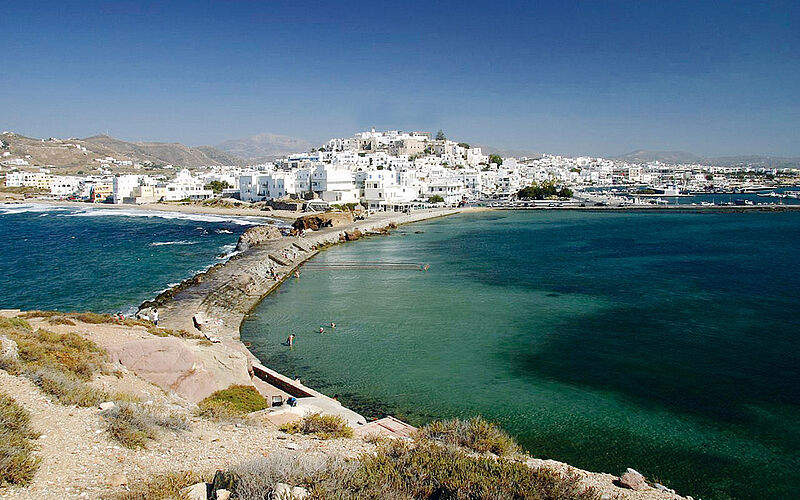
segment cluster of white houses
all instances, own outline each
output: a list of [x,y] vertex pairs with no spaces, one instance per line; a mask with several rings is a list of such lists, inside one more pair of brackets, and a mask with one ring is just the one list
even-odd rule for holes
[[[572,187],[631,184],[680,186],[684,189],[726,188],[737,168],[698,165],[632,164],[599,158],[544,155],[533,158],[499,158],[486,156],[479,148],[441,138],[432,139],[428,133],[391,131],[378,132],[373,129],[347,138],[331,139],[318,150],[286,156],[271,163],[246,167],[211,167],[193,172],[182,168],[171,180],[164,176],[128,175],[56,176],[45,170],[35,171],[13,170],[6,174],[6,186],[27,186],[49,191],[54,196],[118,203],[150,203],[160,201],[201,200],[213,197],[214,192],[204,187],[213,181],[225,182],[229,187],[222,194],[250,202],[286,199],[318,200],[321,205],[361,203],[373,210],[397,210],[440,197],[448,205],[468,200],[511,197],[520,189],[535,182],[549,181]],[[111,157],[97,160],[104,168],[115,162]]]

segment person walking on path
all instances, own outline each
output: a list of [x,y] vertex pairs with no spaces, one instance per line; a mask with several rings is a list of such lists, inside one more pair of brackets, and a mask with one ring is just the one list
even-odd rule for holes
[[158,326],[158,310],[156,309],[154,309],[152,315],[152,320],[154,325],[157,326]]

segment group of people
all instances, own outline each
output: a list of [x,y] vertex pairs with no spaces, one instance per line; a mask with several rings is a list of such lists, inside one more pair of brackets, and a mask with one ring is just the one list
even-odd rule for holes
[[[295,333],[290,333],[285,343],[285,344],[290,347],[294,345],[293,344],[295,337]],[[333,321],[330,322],[330,327],[331,329],[335,329],[337,324]],[[321,334],[325,333],[325,329],[322,325],[319,328],[319,333]]]
[[297,258],[298,254],[297,250],[293,249],[289,250],[290,249],[283,249],[281,252],[281,256],[285,259],[287,259],[293,261]]

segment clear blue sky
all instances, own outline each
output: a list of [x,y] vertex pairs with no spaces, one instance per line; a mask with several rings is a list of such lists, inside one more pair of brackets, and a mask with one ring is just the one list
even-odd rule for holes
[[176,141],[198,146],[268,131],[318,141],[364,129],[444,130],[448,137],[502,147],[571,154],[619,154],[635,149],[684,150],[707,155],[746,154],[800,155],[800,1],[633,1],[415,2],[291,1],[7,2],[0,13],[0,127],[33,136],[85,136],[106,131],[122,139]]

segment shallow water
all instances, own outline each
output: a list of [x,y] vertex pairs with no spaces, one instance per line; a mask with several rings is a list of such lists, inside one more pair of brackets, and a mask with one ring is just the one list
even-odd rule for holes
[[238,236],[252,221],[248,219],[102,208],[64,207],[31,204],[21,205],[0,205],[0,308],[75,310],[89,310],[97,312],[131,311],[141,302],[152,298],[162,290],[187,278],[215,263],[234,249]]
[[[243,327],[242,337],[253,342],[252,350],[267,364],[375,417],[390,413],[418,424],[441,417],[484,415],[505,427],[535,456],[558,459],[585,469],[618,473],[630,466],[684,493],[705,498],[791,498],[800,475],[800,323],[797,316],[797,290],[800,283],[800,213],[648,213],[504,212],[463,215],[405,226],[390,236],[334,247],[322,253],[314,262],[368,261],[429,263],[430,271],[306,269],[260,305]],[[291,331],[297,335],[293,350],[279,345]],[[338,324],[334,332],[315,333],[333,319]]]

